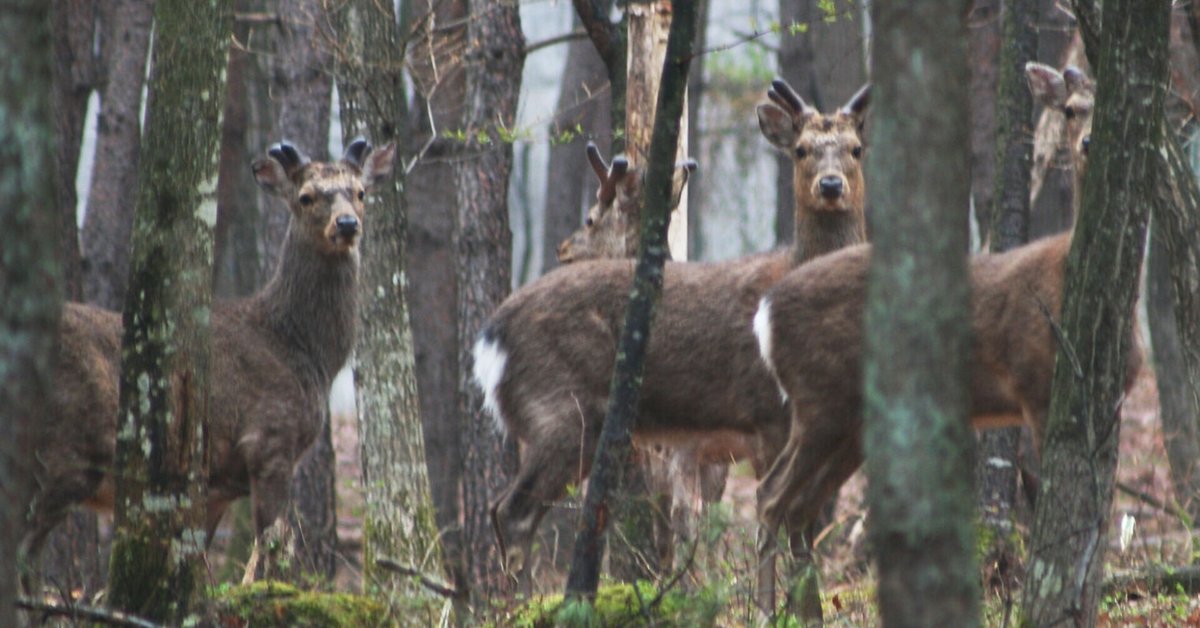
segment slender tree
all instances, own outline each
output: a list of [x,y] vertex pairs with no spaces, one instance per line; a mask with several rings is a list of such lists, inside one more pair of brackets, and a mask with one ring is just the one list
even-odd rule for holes
[[[995,169],[990,196],[992,205],[986,213],[992,224],[988,232],[989,251],[1002,252],[1028,243],[1030,223],[1030,171],[1032,159],[1032,136],[1033,102],[1025,77],[1025,65],[1036,58],[1038,0],[1008,0],[1002,9],[1001,45],[995,103]],[[978,441],[976,474],[979,484],[978,502],[984,522],[994,530],[992,536],[996,544],[987,550],[1001,554],[1012,552],[1005,541],[1012,528],[1011,516],[1017,490],[1018,448],[1021,436],[1021,427],[982,431]],[[1005,565],[1012,561],[1000,560]]]
[[[359,417],[360,451],[367,510],[364,525],[364,588],[378,590],[395,612],[401,612],[401,603],[421,592],[405,588],[407,582],[380,570],[377,561],[385,557],[425,571],[442,571],[418,404],[413,340],[406,297],[408,270],[404,267],[407,220],[402,171],[391,183],[380,188],[363,244],[365,253],[360,290],[360,330],[356,350],[355,376]],[[338,60],[342,128],[345,136],[369,135],[379,142],[391,141],[408,116],[402,71],[404,48],[392,5],[365,0],[349,3],[337,17],[341,41],[348,45]],[[426,617],[424,623],[436,622],[436,617]]]
[[696,24],[694,2],[683,2],[674,5],[654,118],[655,122],[647,158],[647,175],[638,260],[609,395],[610,400],[591,473],[574,551],[574,558],[567,584],[567,595],[577,598],[594,598],[598,586],[600,559],[603,553],[608,491],[617,483],[628,456],[633,423],[638,403],[645,353],[656,303],[661,293],[663,268],[668,252],[666,241],[673,166],[679,138],[689,66],[692,58]]
[[0,14],[0,41],[7,60],[0,75],[0,143],[0,224],[8,234],[20,234],[0,249],[0,356],[0,505],[0,625],[18,626],[15,610],[18,564],[17,545],[25,525],[25,509],[32,487],[31,434],[51,386],[50,365],[61,302],[58,261],[55,248],[43,244],[55,241],[55,212],[54,136],[50,114],[51,38],[49,5],[41,0],[6,1]]
[[463,498],[465,583],[474,599],[485,599],[508,591],[508,581],[502,574],[499,551],[490,520],[490,499],[506,485],[516,464],[515,445],[497,438],[490,418],[482,410],[482,396],[471,380],[471,347],[485,319],[511,289],[511,238],[508,226],[507,190],[512,164],[512,146],[504,134],[514,124],[524,58],[524,43],[517,4],[509,0],[470,0],[466,52],[466,98],[461,129],[466,140],[459,160],[455,163],[453,184],[457,191],[454,237],[459,349],[459,412],[465,417]]
[[[449,567],[462,564],[460,491],[463,475],[463,429],[465,419],[457,407],[458,377],[458,349],[454,252],[452,240],[455,220],[453,211],[410,211],[405,250],[410,316],[415,344],[418,393],[429,478],[444,562]],[[421,155],[404,180],[407,206],[417,208],[454,208],[457,191],[446,182],[453,180],[453,166],[449,158],[450,141],[438,137],[442,132],[458,128],[463,116],[465,77],[460,56],[465,30],[466,5],[463,0],[404,4],[404,9],[414,13],[401,22],[420,26],[420,35],[408,43],[405,62],[413,75],[424,77],[412,82],[418,87],[408,116],[405,136],[409,149],[404,154]]]
[[146,138],[141,156],[129,292],[123,315],[124,331],[120,388],[120,428],[117,445],[116,527],[110,577],[110,602],[116,607],[162,622],[182,623],[195,599],[202,593],[201,560],[205,546],[206,435],[208,387],[208,320],[211,310],[211,263],[220,122],[232,1],[197,4],[188,0],[159,0],[155,11],[156,45],[153,56]]
[[[875,119],[870,134],[873,154],[867,166],[874,240],[864,325],[864,450],[872,521],[870,531],[879,570],[879,607],[885,626],[979,625],[980,617],[972,522],[971,449],[966,417],[968,411],[969,293],[965,255],[967,231],[965,208],[969,196],[966,32],[961,3],[948,0],[878,1],[872,2]],[[914,145],[922,148],[919,160],[911,156]]]
[[114,0],[99,3],[100,23],[100,54],[103,67],[103,82],[100,89],[100,105],[92,183],[82,230],[82,252],[85,263],[84,300],[108,309],[121,309],[129,274],[130,237],[138,191],[139,149],[141,138],[141,107],[147,57],[155,2],[151,0]]
[[[1155,167],[1163,130],[1161,122],[1167,82],[1167,48],[1170,2],[1105,1],[1102,31],[1096,46],[1098,87],[1083,195],[1067,265],[1059,350],[1042,459],[1042,493],[1036,506],[1023,604],[1028,621],[1038,626],[1069,622],[1093,626],[1098,608],[1119,435],[1119,412],[1126,384],[1126,362],[1133,347],[1126,346],[1126,331],[1131,326],[1150,201],[1161,182]],[[1079,16],[1085,23],[1096,16],[1085,12]]]

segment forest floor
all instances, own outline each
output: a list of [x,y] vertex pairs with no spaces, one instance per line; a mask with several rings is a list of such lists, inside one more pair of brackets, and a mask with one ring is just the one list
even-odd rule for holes
[[[1108,575],[1188,565],[1195,553],[1186,522],[1155,504],[1170,504],[1174,501],[1159,420],[1157,394],[1152,372],[1145,368],[1124,405],[1118,480],[1127,490],[1119,490],[1114,501],[1107,566]],[[701,536],[719,542],[702,544],[679,586],[720,598],[729,608],[718,620],[723,626],[754,622],[749,587],[753,579],[754,493],[757,483],[745,464],[733,469],[720,507],[701,519]],[[873,600],[874,574],[867,556],[863,494],[865,479],[860,471],[842,489],[832,521],[819,535],[815,554],[821,570],[826,619],[832,625],[867,626],[878,624]],[[360,550],[362,499],[357,453],[356,430],[352,413],[335,417],[335,447],[338,457],[339,497],[338,533],[343,553],[337,586],[341,591],[357,588]],[[1137,586],[1106,596],[1101,611],[1101,626],[1200,626],[1200,596],[1180,592],[1151,592]],[[1014,608],[1020,602],[1020,567],[1006,569],[985,558],[981,575],[985,586],[985,626],[1015,625]],[[569,549],[543,525],[542,559],[534,588],[547,593],[561,590]],[[1029,508],[1023,506],[1018,514],[1017,539],[1028,539]],[[551,519],[570,520],[571,505],[552,510]],[[676,564],[684,563],[690,548],[680,547]],[[1122,546],[1121,529],[1128,537]]]

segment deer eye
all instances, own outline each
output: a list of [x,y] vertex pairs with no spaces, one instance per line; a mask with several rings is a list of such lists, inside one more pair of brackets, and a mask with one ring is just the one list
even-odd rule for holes
[[851,151],[852,156],[857,159],[861,158],[863,150],[862,146],[854,146]]
[[301,205],[307,206],[311,205],[314,201],[312,194],[305,193],[299,197],[299,201]]
[[1063,111],[1064,114],[1067,119],[1073,119],[1076,115],[1076,111],[1074,107],[1070,106],[1064,106]]
[[363,201],[365,198],[365,191],[360,189],[357,193],[357,197],[359,201]]
[[803,147],[797,147],[795,150],[795,154],[798,159],[805,159],[808,155],[808,151]]
[[590,217],[589,217],[585,219],[585,226],[589,228],[593,226],[594,222],[592,218]]

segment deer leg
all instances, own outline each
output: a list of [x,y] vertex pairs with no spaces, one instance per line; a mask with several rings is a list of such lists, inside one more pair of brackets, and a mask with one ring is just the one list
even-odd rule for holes
[[[535,530],[551,504],[565,496],[568,484],[582,481],[590,471],[598,434],[598,421],[586,423],[589,428],[585,433],[579,419],[572,416],[571,422],[563,421],[554,424],[558,429],[533,442],[526,443],[522,450],[522,459],[517,476],[507,489],[492,503],[491,510],[493,526],[501,551],[506,572],[521,577],[531,552]],[[572,410],[571,415],[577,415],[577,410]]]
[[268,577],[274,570],[275,557],[290,541],[285,511],[290,497],[290,469],[270,468],[252,477],[250,490],[255,538],[254,545],[243,576],[243,584],[251,583],[259,578]]

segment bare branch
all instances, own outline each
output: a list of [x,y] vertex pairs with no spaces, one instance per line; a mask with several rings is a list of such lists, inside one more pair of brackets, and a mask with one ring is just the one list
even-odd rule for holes
[[60,616],[99,622],[110,625],[137,628],[164,628],[160,625],[120,611],[78,604],[62,605],[50,604],[36,601],[26,598],[21,598],[16,601],[16,607],[32,612],[45,614],[49,616]]

